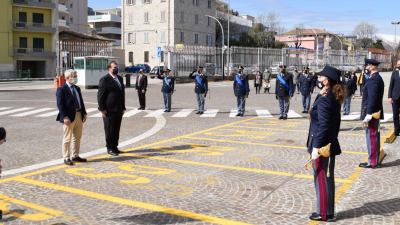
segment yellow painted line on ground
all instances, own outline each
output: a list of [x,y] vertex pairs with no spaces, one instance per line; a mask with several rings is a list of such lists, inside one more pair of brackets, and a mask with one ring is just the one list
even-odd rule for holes
[[[151,160],[155,160],[169,162],[170,162],[193,165],[197,166],[210,167],[224,169],[239,171],[256,173],[261,174],[265,174],[272,175],[289,177],[293,176],[294,178],[305,179],[313,179],[313,176],[305,174],[296,174],[288,172],[282,172],[270,170],[262,169],[251,168],[232,166],[229,165],[215,164],[208,163],[195,161],[184,160],[154,156],[149,155],[149,156],[131,153],[125,153],[124,156],[129,156],[137,158],[142,158]],[[350,181],[346,179],[336,178],[335,180],[339,183],[346,183],[350,182]]]
[[[243,128],[258,129],[262,129],[274,131],[286,131],[295,132],[308,133],[308,129],[298,130],[294,129],[274,128],[265,127],[249,126],[245,126],[235,125],[230,127],[237,128]],[[350,136],[364,136],[366,135],[360,134],[346,133],[341,135],[345,136],[343,135]],[[339,135],[341,134],[339,131]],[[228,127],[227,129],[229,129]]]
[[[199,137],[194,137],[190,136],[188,137],[184,137],[182,138],[188,139],[201,140],[217,142],[232,143],[236,144],[249,145],[253,145],[269,147],[285,148],[290,149],[299,149],[306,150],[306,147],[300,146],[285,145],[273,144],[262,143],[250,142],[239,141],[222,139],[218,139]],[[366,152],[348,151],[341,151],[344,153],[349,154],[360,155],[364,155],[368,154]]]
[[58,165],[60,166],[55,166],[39,170],[33,172],[27,173],[21,175],[13,176],[15,177],[10,177],[2,179],[0,179],[0,183],[3,183],[13,181],[18,177],[28,177],[44,173],[55,171],[61,169],[66,168],[66,165]]
[[20,177],[15,179],[16,181],[45,188],[50,189],[61,191],[78,195],[86,197],[110,202],[148,210],[187,218],[210,223],[228,225],[248,225],[248,223],[221,218],[206,215],[187,211],[148,203],[107,195],[94,192],[75,188],[52,183],[46,182],[25,178]]

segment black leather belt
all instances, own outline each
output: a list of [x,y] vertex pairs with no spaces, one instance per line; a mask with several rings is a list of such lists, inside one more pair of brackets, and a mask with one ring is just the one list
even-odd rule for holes
[[76,112],[81,112],[81,109],[76,109]]

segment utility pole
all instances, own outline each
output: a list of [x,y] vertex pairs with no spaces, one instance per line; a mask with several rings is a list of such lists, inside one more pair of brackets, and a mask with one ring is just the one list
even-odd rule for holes
[[395,28],[395,51],[398,47],[397,36],[397,25],[399,25],[400,23],[400,21],[396,21],[398,22],[391,22],[392,26],[393,24]]

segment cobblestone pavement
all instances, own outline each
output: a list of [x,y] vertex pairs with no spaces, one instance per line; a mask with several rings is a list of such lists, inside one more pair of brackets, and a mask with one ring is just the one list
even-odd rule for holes
[[[243,118],[229,117],[233,102],[230,83],[212,83],[212,99],[206,102],[208,109],[221,109],[215,117],[202,118],[192,114],[182,118],[161,114],[148,117],[136,115],[125,118],[120,138],[125,141],[144,133],[160,122],[156,119],[162,117],[166,120],[165,127],[152,136],[121,148],[125,152],[116,158],[103,154],[90,157],[89,162],[69,167],[60,164],[3,177],[0,181],[0,208],[6,213],[0,223],[9,224],[215,224],[314,224],[308,220],[308,215],[315,210],[315,196],[311,171],[304,169],[304,165],[309,157],[305,148],[308,126],[307,117],[294,117],[286,121],[276,120],[277,105],[272,95],[251,95],[248,104],[249,113]],[[343,154],[337,157],[335,174],[336,180],[336,200],[337,224],[400,224],[400,182],[398,178],[400,161],[399,142],[383,145],[387,154],[382,167],[374,170],[363,170],[358,168],[358,164],[366,159],[365,137],[360,121],[342,121],[340,138]],[[0,124],[6,126],[10,134],[5,145],[1,145],[3,172],[60,158],[61,128],[52,117],[38,119],[35,115],[18,117],[10,115],[0,116]],[[54,90],[29,90],[23,91],[7,90],[0,94],[0,107],[32,107],[37,109],[54,106]],[[101,119],[93,117],[86,123],[82,153],[89,152],[103,147],[104,141]],[[178,85],[179,91],[175,97],[174,113],[195,106],[191,84]],[[153,84],[149,92],[149,108],[153,113],[161,103],[158,84]],[[95,107],[95,90],[86,90],[83,95],[88,106]],[[132,110],[138,102],[133,90],[129,88],[127,98],[128,105]],[[382,140],[392,129],[392,123],[382,123]],[[259,117],[255,110],[269,109],[271,116]],[[298,98],[293,100],[291,108],[296,112],[301,111]],[[353,100],[353,112],[357,111],[360,99]]]

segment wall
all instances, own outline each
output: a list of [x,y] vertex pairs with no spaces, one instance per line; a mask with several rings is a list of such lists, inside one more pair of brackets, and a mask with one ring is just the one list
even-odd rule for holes
[[0,1],[0,44],[0,58],[0,71],[12,71],[13,69],[12,46],[13,46],[12,31],[12,26],[11,28],[12,22],[12,8],[11,1]]

